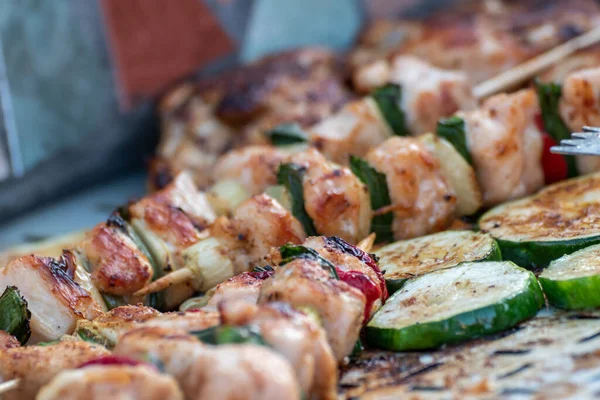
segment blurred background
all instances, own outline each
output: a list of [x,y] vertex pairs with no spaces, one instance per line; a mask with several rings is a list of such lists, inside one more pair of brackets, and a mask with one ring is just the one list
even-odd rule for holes
[[274,52],[306,45],[320,44],[338,50],[347,49],[366,20],[375,16],[419,14],[444,1],[388,0],[305,0],[301,2],[288,0],[3,0],[0,4],[0,250],[20,242],[30,242],[90,226],[103,219],[115,207],[146,192],[145,169],[158,140],[159,124],[155,110],[156,100],[168,89],[185,79],[205,76]]

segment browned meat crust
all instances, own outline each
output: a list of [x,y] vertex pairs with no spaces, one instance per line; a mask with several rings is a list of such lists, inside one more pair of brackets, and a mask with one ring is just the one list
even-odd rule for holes
[[160,109],[163,123],[163,132],[157,155],[162,161],[154,164],[150,187],[161,187],[167,178],[184,169],[193,171],[196,182],[201,188],[212,183],[211,171],[217,156],[232,148],[250,144],[265,144],[264,132],[284,122],[295,122],[304,127],[312,126],[338,109],[352,97],[347,89],[339,72],[342,68],[339,60],[332,52],[319,48],[304,48],[267,57],[256,62],[199,82],[195,84],[187,84],[176,89],[163,99]]

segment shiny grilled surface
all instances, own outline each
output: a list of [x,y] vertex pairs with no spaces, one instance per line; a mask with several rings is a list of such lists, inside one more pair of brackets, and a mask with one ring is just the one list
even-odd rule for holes
[[527,399],[584,398],[593,398],[600,394],[600,311],[586,312],[566,312],[553,310],[541,312],[538,317],[500,335],[434,351],[424,352],[398,353],[369,350],[342,369],[339,392],[341,398],[382,399],[408,398],[413,399],[459,399],[463,398],[476,399],[514,398]]

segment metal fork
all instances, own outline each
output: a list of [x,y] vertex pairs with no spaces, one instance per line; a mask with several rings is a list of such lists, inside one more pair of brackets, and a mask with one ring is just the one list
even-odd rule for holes
[[586,126],[582,128],[583,132],[577,132],[572,134],[571,139],[565,139],[560,142],[560,146],[554,146],[550,148],[550,152],[558,154],[575,155],[585,155],[600,156],[600,127],[590,127]]

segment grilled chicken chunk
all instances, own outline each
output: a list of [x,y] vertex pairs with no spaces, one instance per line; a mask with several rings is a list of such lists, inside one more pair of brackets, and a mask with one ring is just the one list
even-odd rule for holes
[[21,379],[17,388],[2,395],[3,400],[33,400],[41,387],[46,384],[62,371],[79,367],[83,363],[107,354],[109,353],[104,347],[81,341],[62,341],[51,345],[43,346],[29,346],[6,349],[0,352],[0,382],[17,378]]
[[401,85],[402,95],[402,103],[400,107],[404,112],[408,129],[414,136],[434,131],[438,120],[450,116],[459,110],[469,110],[475,108],[476,102],[471,90],[471,86],[466,75],[459,71],[438,69],[412,56],[398,56],[388,63],[382,60],[360,67],[354,74],[354,84],[361,91],[368,92],[384,84],[393,83]]
[[300,391],[293,369],[284,358],[266,347],[251,345],[222,345],[214,347],[203,345],[193,336],[178,330],[155,327],[135,329],[123,335],[114,350],[115,354],[122,355],[140,360],[152,359],[160,361],[164,367],[164,371],[176,379],[187,399],[193,400],[198,399],[300,399]]
[[600,19],[600,6],[594,0],[576,0],[568,2],[554,1],[519,1],[499,0],[495,1],[467,1],[453,4],[451,11],[444,9],[419,22],[403,20],[376,20],[363,32],[351,57],[352,65],[357,66],[375,60],[399,54],[414,55],[438,67],[448,69],[458,69],[466,73],[470,82],[474,84],[490,78],[507,69],[597,26]]
[[28,307],[32,314],[31,323],[32,334],[29,343],[59,339],[62,335],[71,333],[78,319],[91,319],[102,313],[103,307],[92,298],[90,294],[72,280],[66,272],[66,266],[62,260],[38,257],[31,255],[11,261],[6,267],[0,269],[0,293],[8,286],[16,286],[22,295],[28,303]]
[[172,377],[160,373],[149,366],[109,365],[94,365],[88,367],[65,371],[58,374],[53,380],[43,387],[37,396],[35,400],[102,400],[106,399],[119,400],[183,400],[183,395],[176,382]]
[[[157,155],[168,163],[167,174],[174,174],[183,170],[191,170],[196,183],[202,188],[210,184],[213,167],[218,156],[233,147],[265,143],[264,133],[281,123],[296,122],[305,128],[313,125],[334,112],[351,97],[344,87],[337,58],[331,52],[318,48],[304,48],[267,57],[254,63],[203,81],[195,86],[188,84],[177,89],[166,97],[161,104],[163,132]],[[157,171],[165,175],[163,167]],[[151,179],[161,181],[165,179]]]
[[[347,278],[346,282],[352,285],[355,282],[356,287],[364,293],[367,298],[367,305],[366,320],[369,320],[372,315],[382,306],[387,297],[387,290],[385,280],[375,261],[366,253],[354,246],[337,237],[314,236],[316,237],[310,237],[302,244],[317,251],[319,255],[336,266],[340,279]],[[363,282],[364,279],[370,280],[369,285]]]
[[308,316],[291,308],[288,304],[275,302],[259,306],[245,302],[223,302],[220,307],[223,323],[232,325],[243,326],[250,325],[257,328],[268,345],[276,350],[290,362],[295,370],[301,389],[308,398],[323,399],[337,399],[337,364],[327,340],[325,332]]
[[[264,258],[271,248],[281,246],[287,243],[301,243],[306,236],[300,223],[284,208],[274,199],[265,194],[261,194],[252,197],[244,202],[235,210],[233,218],[229,220],[223,218],[218,220],[211,228],[211,237],[219,241],[219,251],[222,256],[227,258],[232,266],[232,275],[204,289],[207,290],[234,275],[247,271],[254,266],[262,264]],[[198,245],[197,257],[202,257],[201,249]]]
[[[195,244],[208,233],[205,229],[214,221],[215,215],[204,194],[198,191],[187,174],[180,174],[173,181],[160,191],[148,196],[129,206],[129,211],[132,225],[148,249],[155,263],[155,279],[172,270],[184,268],[186,261],[181,253],[187,248]],[[175,307],[192,295],[194,290],[192,286],[186,283],[182,283],[167,290],[164,294],[167,309]]]
[[128,305],[114,308],[108,312],[102,314],[91,320],[79,320],[74,333],[79,336],[96,338],[100,341],[102,341],[109,347],[115,344],[119,335],[147,320],[158,317],[161,313],[152,308],[139,305]]
[[119,216],[113,216],[105,223],[99,224],[87,234],[84,240],[78,247],[80,252],[84,254],[87,260],[87,265],[90,270],[93,286],[101,292],[118,296],[128,296],[147,285],[153,278],[153,268],[149,259],[129,235],[124,221]]
[[348,103],[339,111],[310,128],[309,133],[310,143],[332,161],[343,165],[348,163],[350,155],[362,156],[371,148],[376,146],[393,135],[391,129],[385,121],[373,99],[367,97]]
[[233,150],[221,156],[215,165],[213,175],[214,181],[233,180],[241,184],[246,191],[251,195],[260,194],[269,186],[277,184],[277,180],[276,175],[278,167],[288,154],[285,150],[279,147],[265,146],[261,146],[255,145]]
[[258,303],[262,304],[277,301],[287,302],[293,307],[299,309],[305,308],[314,310],[321,318],[335,357],[339,361],[350,354],[359,334],[362,324],[366,299],[363,293],[346,283],[332,277],[329,271],[324,269],[318,261],[307,259],[298,258],[278,268],[272,278],[265,281],[262,286]]
[[366,159],[373,168],[386,175],[394,218],[392,229],[396,240],[420,236],[444,229],[450,224],[453,217],[456,205],[456,197],[453,189],[445,178],[440,168],[439,161],[427,151],[425,145],[415,138],[396,137],[388,140],[368,153]]
[[317,231],[323,235],[335,235],[341,237],[350,242],[356,243],[369,234],[371,215],[370,199],[367,187],[347,168],[336,165],[327,161],[324,156],[312,148],[304,152],[296,154],[291,158],[292,162],[306,168],[303,181],[304,206],[307,213],[311,218]]
[[465,121],[467,144],[472,157],[479,184],[482,190],[484,203],[489,206],[533,193],[544,185],[544,177],[541,162],[543,147],[542,136],[535,122],[535,118],[539,111],[539,107],[536,95],[532,90],[522,90],[512,94],[500,94],[489,98],[478,110],[458,113]]
[[196,94],[196,89],[188,85],[178,88],[164,99],[161,105],[162,135],[157,151],[159,162],[156,169],[151,170],[151,186],[159,190],[166,184],[178,173],[184,171],[191,171],[195,184],[204,189],[210,182],[210,176],[213,166],[219,155],[228,150],[236,135],[235,129],[222,122],[214,113],[214,105]]
[[259,295],[262,284],[268,275],[263,273],[245,272],[233,277],[215,287],[200,298],[191,299],[185,303],[187,309],[192,309],[201,308],[211,310],[217,310],[219,303],[240,302],[252,304],[256,304],[258,300]]
[[150,251],[156,262],[164,268],[171,266],[177,268],[181,261],[177,256],[179,251],[197,242],[202,237],[200,232],[209,226],[215,219],[215,215],[204,195],[197,190],[187,174],[181,174],[162,190],[135,203],[129,207],[132,224]]
[[79,336],[86,337],[97,340],[104,343],[109,347],[114,346],[117,342],[120,335],[132,329],[143,326],[164,327],[187,331],[205,329],[211,326],[217,325],[219,322],[219,313],[202,310],[197,310],[186,312],[171,312],[162,314],[151,308],[138,305],[139,306],[124,306],[118,307],[98,317],[91,321],[80,321],[77,326],[76,332]]

